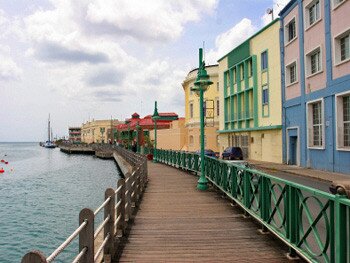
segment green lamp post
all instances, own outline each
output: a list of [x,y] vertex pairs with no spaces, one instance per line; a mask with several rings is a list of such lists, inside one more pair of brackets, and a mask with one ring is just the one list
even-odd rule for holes
[[153,119],[155,124],[154,133],[155,138],[154,143],[153,160],[154,163],[158,162],[157,161],[157,121],[158,119],[159,121],[160,117],[158,113],[157,106],[157,101],[155,101],[155,105],[154,112],[152,118]]
[[200,149],[201,167],[200,172],[201,170],[199,181],[198,179],[197,189],[202,190],[206,190],[208,187],[208,181],[205,176],[205,171],[204,173],[205,168],[204,141],[204,113],[203,109],[204,101],[204,93],[208,88],[209,84],[210,85],[214,83],[210,80],[208,75],[205,69],[205,63],[203,60],[203,50],[201,47],[199,50],[199,65],[198,72],[196,80],[192,89],[198,95],[199,93],[200,108],[199,106],[200,116]]
[[140,153],[140,143],[139,136],[140,136],[139,132],[141,127],[140,128],[139,121],[137,121],[136,129],[137,143],[137,153]]

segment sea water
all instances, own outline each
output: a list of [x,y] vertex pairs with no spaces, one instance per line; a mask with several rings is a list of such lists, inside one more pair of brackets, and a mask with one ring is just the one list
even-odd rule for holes
[[[20,262],[24,254],[33,249],[42,251],[47,258],[78,226],[78,217],[80,210],[86,207],[95,210],[103,201],[105,189],[110,187],[115,189],[119,175],[115,163],[109,160],[102,160],[90,155],[71,155],[63,153],[58,149],[48,149],[40,147],[38,143],[0,143],[0,158],[9,162],[8,164],[0,163],[0,169],[4,168],[5,172],[0,174],[0,263],[7,263]],[[71,262],[78,251],[78,240],[75,240],[54,262]],[[102,221],[102,214],[95,220]]]

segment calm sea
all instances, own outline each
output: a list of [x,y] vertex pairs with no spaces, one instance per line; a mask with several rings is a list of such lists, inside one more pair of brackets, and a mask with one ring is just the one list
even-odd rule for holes
[[[33,249],[39,249],[48,257],[78,226],[78,216],[81,209],[87,207],[95,210],[103,201],[105,189],[109,187],[115,188],[116,182],[119,177],[114,161],[106,161],[98,159],[93,156],[81,155],[68,155],[57,149],[48,149],[40,147],[37,143],[0,143],[0,160],[5,159],[9,164],[0,163],[0,168],[4,167],[5,173],[0,173],[0,263],[7,263],[20,262],[23,255]],[[77,251],[77,240],[64,253],[59,256],[55,262],[71,262]]]

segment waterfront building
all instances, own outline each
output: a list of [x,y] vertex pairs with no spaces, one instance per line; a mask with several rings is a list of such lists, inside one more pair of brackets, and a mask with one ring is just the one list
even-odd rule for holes
[[98,120],[86,121],[88,122],[82,124],[81,131],[81,141],[84,143],[106,143],[113,142],[114,140],[114,132],[115,128],[120,122],[119,120],[115,119],[109,119],[111,120],[105,119],[107,120]]
[[291,0],[280,13],[281,21],[281,30],[280,39],[282,56],[281,65],[283,73],[282,83],[283,113],[283,159],[285,163],[324,170],[345,173],[350,173],[350,53],[350,1],[342,0]]
[[69,141],[73,143],[80,143],[81,141],[81,127],[69,127]]
[[[175,150],[179,151],[180,150],[184,150],[186,143],[187,134],[187,130],[185,126],[185,118],[179,118],[178,120],[174,120],[169,124],[169,128],[157,130],[157,149]],[[154,140],[154,132],[152,132],[150,137],[153,142]]]
[[280,24],[278,19],[276,19],[239,45],[219,60],[219,74],[221,111],[220,118],[220,151],[222,152],[226,147],[233,146],[241,147],[245,159],[282,163],[282,131],[281,108],[281,78],[279,34]]
[[[219,95],[218,69],[218,65],[207,65],[205,68],[213,84],[209,86],[207,91],[204,94],[204,103],[205,125],[205,148],[210,149],[216,152],[219,151],[219,142],[218,138],[219,120],[220,111],[219,110],[220,106]],[[199,101],[199,97],[195,92],[191,90],[194,86],[197,77],[198,69],[195,69],[189,72],[182,84],[185,95],[185,126],[187,130],[186,142],[183,149],[189,151],[198,151],[200,148],[200,122]]]
[[[155,127],[155,123],[153,119],[152,120],[152,115],[148,115],[141,119],[139,114],[135,112],[131,117],[125,120],[125,123],[116,126],[117,133],[116,137],[119,144],[124,145],[130,145],[138,140],[141,147],[142,146],[151,147],[154,141],[154,135],[153,131]],[[158,113],[162,119],[157,121],[157,130],[169,129],[173,121],[178,120],[178,114],[171,112],[167,113]],[[168,142],[171,143],[173,139],[168,137]],[[166,147],[166,144],[162,145],[158,146],[159,147],[163,146]],[[156,143],[159,143],[158,139]]]

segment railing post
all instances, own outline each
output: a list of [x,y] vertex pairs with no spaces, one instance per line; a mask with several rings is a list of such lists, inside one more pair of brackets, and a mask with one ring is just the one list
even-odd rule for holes
[[121,202],[117,209],[117,216],[118,218],[120,215],[120,219],[117,224],[116,229],[117,236],[120,237],[124,235],[125,229],[125,180],[123,179],[119,179],[117,185],[117,190],[121,185],[121,190],[118,192],[117,197],[117,202],[121,201]]
[[249,209],[250,197],[250,176],[249,172],[245,169],[243,171],[243,185],[244,193],[243,197],[244,199],[244,203],[245,207]]
[[126,177],[125,188],[125,203],[126,201],[125,207],[126,205],[125,214],[125,221],[129,221],[131,214],[131,194],[132,190],[131,187],[132,181],[131,174],[128,172],[125,177]]
[[22,258],[21,263],[47,263],[46,258],[42,252],[38,251],[33,251],[29,252]]
[[[288,233],[288,237],[290,241],[290,243],[295,244],[298,242],[299,238],[299,202],[298,189],[294,188],[294,187],[289,185],[288,188],[287,196],[288,200],[288,207],[287,212],[288,210],[287,218],[288,222],[287,227]],[[296,257],[297,255],[295,250],[291,248],[290,247],[288,256],[292,258]]]
[[81,252],[85,247],[87,248],[86,252],[79,262],[82,263],[87,263],[94,262],[94,213],[91,209],[85,208],[80,212],[79,217],[79,225],[80,225],[86,221],[87,225],[83,228],[79,235],[79,252]]
[[349,241],[347,239],[347,231],[346,233],[347,225],[347,206],[341,203],[340,200],[347,197],[340,195],[337,194],[335,198],[335,221],[336,219],[335,226],[335,243],[336,262],[342,263],[343,262],[347,262],[347,246]]
[[114,234],[115,213],[115,193],[114,189],[110,188],[107,188],[105,192],[105,199],[106,201],[109,197],[111,199],[110,200],[106,205],[104,209],[104,219],[105,219],[109,216],[111,217],[110,218],[104,228],[104,237],[105,239],[109,233],[110,237],[104,248],[104,254],[105,256],[109,255],[111,258],[114,254],[114,240],[115,232]]
[[[267,222],[269,216],[271,204],[270,194],[269,183],[269,179],[263,176],[260,176],[260,186],[259,184],[260,190],[259,192],[260,196],[260,208],[261,206],[260,215],[261,217],[264,222]],[[263,233],[267,232],[267,230],[265,226],[263,225],[261,230]]]

